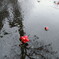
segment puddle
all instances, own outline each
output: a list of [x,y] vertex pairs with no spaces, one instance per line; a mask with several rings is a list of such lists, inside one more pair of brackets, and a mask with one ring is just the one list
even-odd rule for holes
[[[59,55],[59,53],[56,53],[59,51],[58,48],[59,50],[59,30],[58,26],[59,22],[59,16],[58,18],[59,12],[59,10],[55,8],[52,8],[57,6],[54,6],[53,1],[43,0],[20,0],[16,1],[18,0],[12,1],[14,0],[9,1],[5,0],[6,1],[0,1],[1,4],[0,5],[1,6],[0,11],[0,54],[1,52],[0,57],[0,59],[59,59],[59,57],[58,58],[57,54]],[[26,47],[22,45],[20,47],[18,46],[21,42],[19,41],[19,37],[22,36],[24,35],[28,35],[30,40],[32,41],[28,42],[29,46],[30,47]],[[49,29],[48,31],[44,31],[46,30],[43,28],[48,27]]]

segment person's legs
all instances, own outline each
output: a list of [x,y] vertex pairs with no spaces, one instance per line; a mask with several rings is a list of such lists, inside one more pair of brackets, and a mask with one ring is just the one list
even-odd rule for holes
[[28,43],[24,43],[25,48],[27,45],[28,47]]

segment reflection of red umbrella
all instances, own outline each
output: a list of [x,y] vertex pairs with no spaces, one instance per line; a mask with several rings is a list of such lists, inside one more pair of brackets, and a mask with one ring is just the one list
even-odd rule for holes
[[21,36],[20,39],[23,43],[26,43],[30,41],[28,38],[28,36]]

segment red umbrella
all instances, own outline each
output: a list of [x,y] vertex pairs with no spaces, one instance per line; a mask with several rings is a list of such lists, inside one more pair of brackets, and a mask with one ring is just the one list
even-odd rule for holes
[[23,43],[26,43],[30,41],[28,38],[28,36],[21,36],[20,39]]
[[46,32],[49,28],[47,27],[45,27]]

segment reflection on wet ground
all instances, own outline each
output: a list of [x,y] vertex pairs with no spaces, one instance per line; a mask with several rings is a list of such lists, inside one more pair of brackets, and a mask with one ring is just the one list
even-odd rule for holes
[[0,12],[0,31],[2,29],[3,25],[3,23],[2,22],[5,17],[8,17],[8,11],[4,9],[4,10]]
[[[32,39],[30,35],[29,36],[30,39],[31,38],[31,40],[28,44],[29,44],[29,48],[27,45],[27,47],[23,45],[19,46],[21,47],[17,46],[18,42],[18,41],[15,36],[15,38],[11,38],[12,39],[8,38],[7,40],[6,38],[8,34],[10,35],[11,33],[7,32],[8,31],[3,31],[3,35],[0,35],[0,42],[1,44],[0,48],[2,49],[1,51],[0,49],[0,53],[2,51],[2,56],[0,56],[1,59],[59,59],[58,55],[57,57],[57,52],[53,50],[52,44],[47,44],[43,42],[45,41],[40,41],[37,39],[41,39],[35,35],[32,37]],[[17,0],[13,1],[15,0],[9,0],[11,1],[7,0],[9,1],[5,0],[5,2],[6,8],[5,6],[1,9],[0,10],[0,34],[1,34],[2,29],[5,29],[3,27],[5,23],[5,21],[4,23],[6,17],[8,21],[7,21],[10,28],[11,29],[15,27],[18,27],[18,31],[20,36],[22,36],[26,34],[24,30],[23,19],[21,14],[21,10],[19,10],[17,2]],[[10,49],[12,50],[6,51],[6,49],[4,51],[3,48],[4,47],[8,48],[7,49],[7,50]],[[4,44],[5,40],[3,39],[6,39],[6,44],[5,46],[5,43]],[[12,37],[12,35],[15,35],[15,33],[11,32],[13,33],[12,34],[11,37]],[[4,3],[4,1],[0,1],[0,4],[1,2]],[[0,6],[2,6],[5,4],[2,5],[2,3]],[[6,37],[5,36],[4,38],[4,34],[6,36]],[[10,8],[9,6],[11,4]],[[14,28],[13,32],[15,30]],[[4,46],[2,45],[3,43],[4,45]],[[6,55],[4,55],[5,52]],[[40,2],[39,0],[38,2]],[[10,9],[8,9],[9,7]],[[1,39],[2,37],[2,41]],[[8,41],[10,40],[10,42]],[[21,50],[21,54],[20,52]],[[9,51],[9,55],[8,53]],[[10,16],[11,15],[13,16]]]
[[20,46],[21,48],[21,56],[20,54],[21,58],[22,59],[59,59],[59,57],[55,54],[57,54],[57,51],[53,51],[52,44],[50,43],[51,44],[46,44],[43,42],[39,42],[38,39],[39,39],[35,34],[33,37],[33,41],[32,39],[31,43],[32,44],[28,43],[32,46],[28,47],[23,46],[25,45]]

